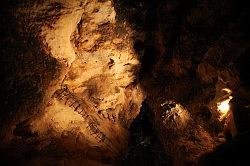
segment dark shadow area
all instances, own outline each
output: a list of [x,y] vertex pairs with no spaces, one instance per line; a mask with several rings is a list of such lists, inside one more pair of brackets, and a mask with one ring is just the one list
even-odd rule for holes
[[[58,76],[59,63],[44,51],[43,50],[43,45],[36,36],[38,28],[27,29],[21,26],[24,20],[18,20],[15,15],[16,8],[20,7],[29,6],[28,2],[11,0],[9,1],[1,1],[0,8],[0,18],[1,16],[0,25],[0,76],[1,80],[0,85],[0,106],[1,104],[0,113],[0,138],[1,142],[0,149],[0,165],[21,165],[21,162],[26,159],[22,159],[18,158],[19,154],[15,151],[23,145],[14,147],[17,149],[12,149],[6,150],[4,139],[8,138],[8,134],[13,130],[10,127],[14,121],[18,119],[21,112],[26,112],[29,116],[39,111],[37,108],[39,104],[43,101],[43,88],[46,88],[52,80]],[[31,20],[26,20],[28,25]]]
[[[122,22],[124,21],[128,22],[135,32],[134,41],[135,39],[134,48],[135,52],[138,54],[141,64],[141,68],[139,74],[139,80],[141,80],[152,76],[152,72],[157,61],[157,56],[159,55],[159,51],[155,45],[156,36],[155,34],[158,28],[158,18],[157,16],[158,2],[147,0],[115,0],[114,3],[116,8],[117,14],[117,20]],[[141,36],[146,35],[143,37]]]
[[229,140],[225,143],[217,147],[211,152],[202,156],[200,162],[200,164],[205,166],[216,165],[241,166],[239,165],[250,165],[250,155],[249,151],[250,145],[250,113],[250,109],[243,106],[250,101],[242,98],[236,97],[231,101],[231,107],[234,113],[234,121],[236,122],[238,134],[236,137],[228,139]]
[[[0,120],[0,124],[8,120],[9,116],[18,112],[19,111],[31,111],[28,113],[32,114],[34,112],[31,112],[37,104],[42,102],[42,89],[48,86],[50,81],[57,77],[59,67],[60,69],[59,63],[53,58],[45,52],[43,44],[36,36],[38,29],[34,27],[38,25],[34,25],[31,29],[25,29],[20,22],[25,20],[18,20],[15,15],[16,8],[28,5],[27,2],[17,1],[5,1],[1,3],[0,14],[1,18],[0,27],[0,55],[1,53],[0,62],[1,66],[0,75],[1,79],[0,88],[0,103],[1,107],[0,112],[1,115]],[[30,25],[31,20],[26,19],[26,23]],[[9,118],[13,119],[14,117]]]
[[153,116],[152,112],[146,102],[144,102],[141,109],[140,113],[135,120],[134,120],[129,129],[130,136],[129,137],[129,145],[127,154],[124,156],[123,161],[123,165],[126,166],[128,165],[133,166],[137,166],[141,165],[146,166],[166,166],[170,165],[170,161],[166,156],[165,151],[160,141],[157,137],[156,130],[155,132],[153,121],[152,121],[154,114]]
[[249,143],[250,137],[250,133],[246,133],[235,138],[231,141],[218,147],[212,152],[202,157],[200,164],[206,166],[218,165],[237,166],[246,165],[250,165],[250,159],[249,161],[250,155],[249,151],[250,145],[250,141]]
[[[215,140],[219,131],[214,132],[212,126],[209,121],[212,116],[208,108],[209,102],[215,98],[218,75],[220,71],[225,69],[237,73],[242,84],[236,86],[229,83],[229,87],[238,95],[242,95],[240,100],[244,100],[244,98],[249,98],[249,42],[249,13],[249,5],[243,1],[229,0],[230,1],[202,0],[195,0],[189,1],[181,0],[173,1],[127,0],[115,0],[117,15],[118,20],[124,20],[129,23],[135,32],[135,38],[134,49],[139,56],[141,64],[138,79],[147,95],[147,100],[150,105],[159,105],[158,100],[163,100],[176,99],[189,108],[192,117],[195,122],[195,126],[190,126],[195,132],[188,137],[197,137],[197,140],[202,140],[195,134],[201,124],[201,122],[196,114],[200,113],[209,117],[203,126],[206,132],[210,132],[214,140]],[[171,133],[167,133],[161,129],[161,124],[153,126],[153,130],[157,129],[157,133],[143,132],[146,127],[147,121],[157,121],[157,117],[161,118],[158,109],[152,108],[151,112],[153,112],[157,115],[153,116],[143,113],[145,108],[141,108],[141,113],[131,126],[130,131],[130,140],[129,151],[124,161],[130,164],[126,165],[154,165],[154,153],[152,153],[153,144],[146,146],[141,145],[137,143],[140,138],[140,130],[143,136],[157,137],[165,149],[172,149],[164,144],[164,138],[166,134],[171,135]],[[249,153],[244,151],[250,146],[248,142],[249,134],[240,135],[239,138],[232,139],[232,135],[225,133],[225,138],[229,143],[219,146],[215,151],[205,157],[202,164],[207,165],[244,165],[245,161],[249,164]],[[214,79],[210,82],[203,82],[198,72],[198,66],[203,62],[213,65],[216,74],[210,73],[209,68],[205,68],[206,73],[203,74]],[[241,133],[249,130],[250,119],[245,113],[240,113],[238,121],[238,129]],[[178,158],[173,145],[173,157],[182,160],[184,164],[187,156],[184,151],[180,151],[182,157]],[[196,142],[194,146],[199,153],[206,151],[206,141],[204,141],[204,146],[199,149],[200,145]],[[194,158],[196,151],[192,149],[186,148],[186,153]],[[239,86],[244,87],[244,93],[240,93]],[[229,82],[234,82],[237,77],[230,79]],[[241,49],[245,51],[240,52],[234,51]],[[241,112],[238,107],[235,112]],[[178,140],[174,141],[179,146]],[[244,105],[250,105],[247,101]],[[167,162],[168,166],[173,163]],[[164,160],[169,161],[166,156]],[[197,158],[192,161],[196,162]]]

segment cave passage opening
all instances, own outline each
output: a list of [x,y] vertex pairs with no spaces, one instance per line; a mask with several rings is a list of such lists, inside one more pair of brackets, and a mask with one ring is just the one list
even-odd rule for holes
[[152,111],[146,101],[145,100],[142,104],[141,110],[139,114],[130,126],[129,131],[129,137],[128,150],[127,152],[124,156],[122,162],[123,166],[128,165],[134,166],[138,165],[151,166],[166,166],[171,165],[170,162],[170,158],[166,157],[165,149],[163,147],[158,137],[157,136],[157,131],[155,130],[154,123],[154,116]]

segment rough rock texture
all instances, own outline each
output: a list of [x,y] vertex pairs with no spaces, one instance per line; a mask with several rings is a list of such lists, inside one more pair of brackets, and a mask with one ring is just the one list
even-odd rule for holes
[[[9,1],[1,10],[1,32],[1,62],[2,66],[1,99],[1,155],[7,163],[13,165],[18,162],[27,165],[117,165],[120,158],[128,147],[128,129],[131,123],[138,114],[145,94],[147,95],[146,105],[150,111],[151,125],[158,138],[165,150],[166,162],[170,165],[218,165],[222,163],[241,165],[242,157],[249,158],[248,153],[243,153],[239,147],[247,148],[250,124],[249,106],[250,101],[249,62],[250,45],[248,20],[250,15],[246,4],[235,0],[222,1],[214,0],[180,0],[170,1],[160,0],[156,1],[146,0],[81,0],[25,1]],[[218,104],[230,98],[230,111],[222,116]],[[128,151],[128,156],[133,156],[128,165],[140,165],[143,160],[133,162],[135,152]],[[141,143],[148,146],[151,141],[141,139]],[[221,152],[228,152],[225,157]]]
[[[227,144],[233,136],[237,135],[239,130],[244,131],[249,131],[249,115],[246,114],[249,103],[249,73],[247,70],[249,63],[246,57],[249,52],[249,25],[247,20],[249,13],[246,4],[232,0],[228,1],[209,1],[205,0],[191,1],[161,1],[153,2],[140,0],[134,1],[116,0],[122,5],[126,6],[120,11],[122,16],[126,18],[133,26],[136,31],[136,42],[134,46],[141,58],[142,68],[140,76],[141,83],[147,96],[147,102],[153,111],[156,129],[170,159],[169,163],[175,165],[188,165],[196,164],[200,165],[199,159],[209,153],[213,153],[213,149],[222,144]],[[224,100],[228,95],[222,90],[226,88],[232,90],[233,102],[231,102],[231,112],[228,113],[226,119],[220,120],[220,113],[217,108],[218,103]],[[180,123],[183,116],[182,114],[175,114],[176,112],[168,102],[174,101],[184,107],[191,116],[186,123]],[[245,124],[236,124],[242,120]],[[247,60],[243,63],[243,59]],[[181,126],[181,130],[177,129]],[[222,161],[217,157],[218,161]]]
[[[139,112],[143,98],[143,94],[136,80],[139,66],[139,61],[133,49],[132,30],[123,22],[117,23],[115,10],[111,1],[79,1],[75,0],[69,1],[49,1],[19,2],[3,10],[8,17],[5,21],[12,29],[5,29],[6,37],[6,44],[3,48],[4,56],[10,55],[13,57],[5,57],[1,59],[7,61],[5,71],[12,70],[5,77],[3,86],[9,86],[4,91],[3,101],[9,103],[4,103],[2,113],[6,117],[2,119],[1,143],[6,152],[6,159],[12,165],[10,157],[26,165],[66,164],[73,165],[83,165],[114,164],[125,151],[127,147],[128,127]],[[12,106],[11,102],[19,104]],[[27,160],[25,156],[30,156]]]

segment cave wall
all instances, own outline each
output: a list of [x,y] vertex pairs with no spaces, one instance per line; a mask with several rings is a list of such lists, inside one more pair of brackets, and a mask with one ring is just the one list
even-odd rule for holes
[[[139,0],[135,1],[130,1],[116,0],[120,6],[121,19],[127,19],[136,31],[135,42],[134,48],[141,57],[142,66],[140,76],[140,82],[147,96],[147,102],[153,111],[156,129],[170,159],[170,163],[174,165],[200,164],[199,160],[222,144],[227,144],[233,136],[249,130],[249,116],[246,109],[249,102],[249,82],[247,81],[250,75],[247,71],[250,62],[246,58],[249,51],[249,25],[248,21],[249,14],[247,4],[239,1],[209,1],[205,0],[185,1],[180,0],[176,1],[159,1],[155,2]],[[219,113],[217,109],[217,104],[229,95],[222,91],[226,88],[232,90],[231,112],[228,113],[226,120],[221,121],[219,117]],[[182,105],[185,109],[179,109],[180,113],[179,112],[167,107],[173,101]],[[172,116],[168,115],[170,109],[174,112]],[[186,115],[187,111],[191,116]],[[237,154],[234,159],[237,160]]]
[[1,101],[3,106],[1,110],[1,154],[3,154],[3,163],[12,164],[19,162],[25,165],[35,165],[58,164],[63,163],[73,165],[103,165],[116,163],[127,148],[128,127],[139,112],[144,96],[137,79],[138,71],[140,65],[136,54],[133,49],[133,31],[125,21],[118,22],[112,1],[59,1],[20,1],[6,3],[1,11],[4,17],[3,21],[6,25],[3,29],[2,48],[3,76]]
[[[62,164],[80,165],[84,163],[90,165],[97,165],[114,164],[127,149],[128,128],[139,112],[142,100],[147,96],[146,104],[149,105],[157,134],[165,150],[169,165],[175,165],[200,164],[199,160],[205,155],[212,152],[218,146],[226,143],[235,136],[248,130],[249,126],[249,78],[248,65],[249,43],[248,22],[249,14],[247,4],[235,0],[221,1],[196,0],[190,1],[179,0],[175,1],[125,0],[65,1],[8,1],[1,7],[1,49],[1,76],[3,80],[1,84],[1,153],[8,163],[22,162],[28,165],[53,163]],[[229,95],[221,90],[225,88],[230,89],[232,93],[231,110],[226,120],[221,121],[216,107],[218,102]],[[169,109],[174,113],[168,116]],[[168,106],[175,105],[175,110]]]

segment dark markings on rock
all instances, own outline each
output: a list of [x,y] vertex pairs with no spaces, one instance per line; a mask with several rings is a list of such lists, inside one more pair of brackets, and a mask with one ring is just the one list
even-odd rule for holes
[[130,112],[136,110],[137,109],[137,105],[134,103],[133,102],[130,108]]
[[80,114],[85,118],[87,116],[87,112],[92,111],[94,111],[93,110],[87,103],[83,101],[78,99],[73,93],[71,93],[67,87],[63,87],[65,88],[59,89],[54,93],[52,97],[56,98],[60,101],[64,102],[64,105],[66,105],[74,109],[74,111],[78,112]]
[[127,130],[128,126],[125,118],[125,113],[123,112],[119,112],[118,116],[118,120],[122,127],[126,128]]
[[113,122],[117,122],[115,120],[115,116],[113,115],[111,115],[111,119]]
[[[98,111],[98,115],[99,113],[101,116],[101,118],[107,119],[111,121],[116,122],[116,116],[111,113],[110,114],[107,110],[111,111],[110,110],[112,109],[108,109],[104,111],[102,110]],[[100,117],[99,114],[98,116]]]
[[73,107],[71,106],[73,105],[78,101],[73,101],[69,106],[69,107]]
[[[74,111],[78,113],[84,118],[88,125],[87,128],[89,131],[91,136],[92,134],[96,140],[97,139],[99,143],[108,140],[105,134],[98,128],[99,123],[97,119],[92,115],[89,115],[89,113],[87,113],[91,111],[94,112],[93,108],[90,107],[87,103],[82,100],[79,99],[72,93],[70,91],[65,85],[62,89],[58,89],[52,96],[52,98],[55,98],[64,103],[64,105],[68,106],[74,109]],[[115,118],[112,114],[112,119],[116,119]],[[109,116],[108,114],[108,119],[110,119]]]
[[97,139],[99,143],[102,142],[104,142],[106,137],[106,135],[101,131],[99,129],[95,122],[90,121],[88,127],[87,125],[87,129],[91,132],[89,133],[95,137],[95,139]]

